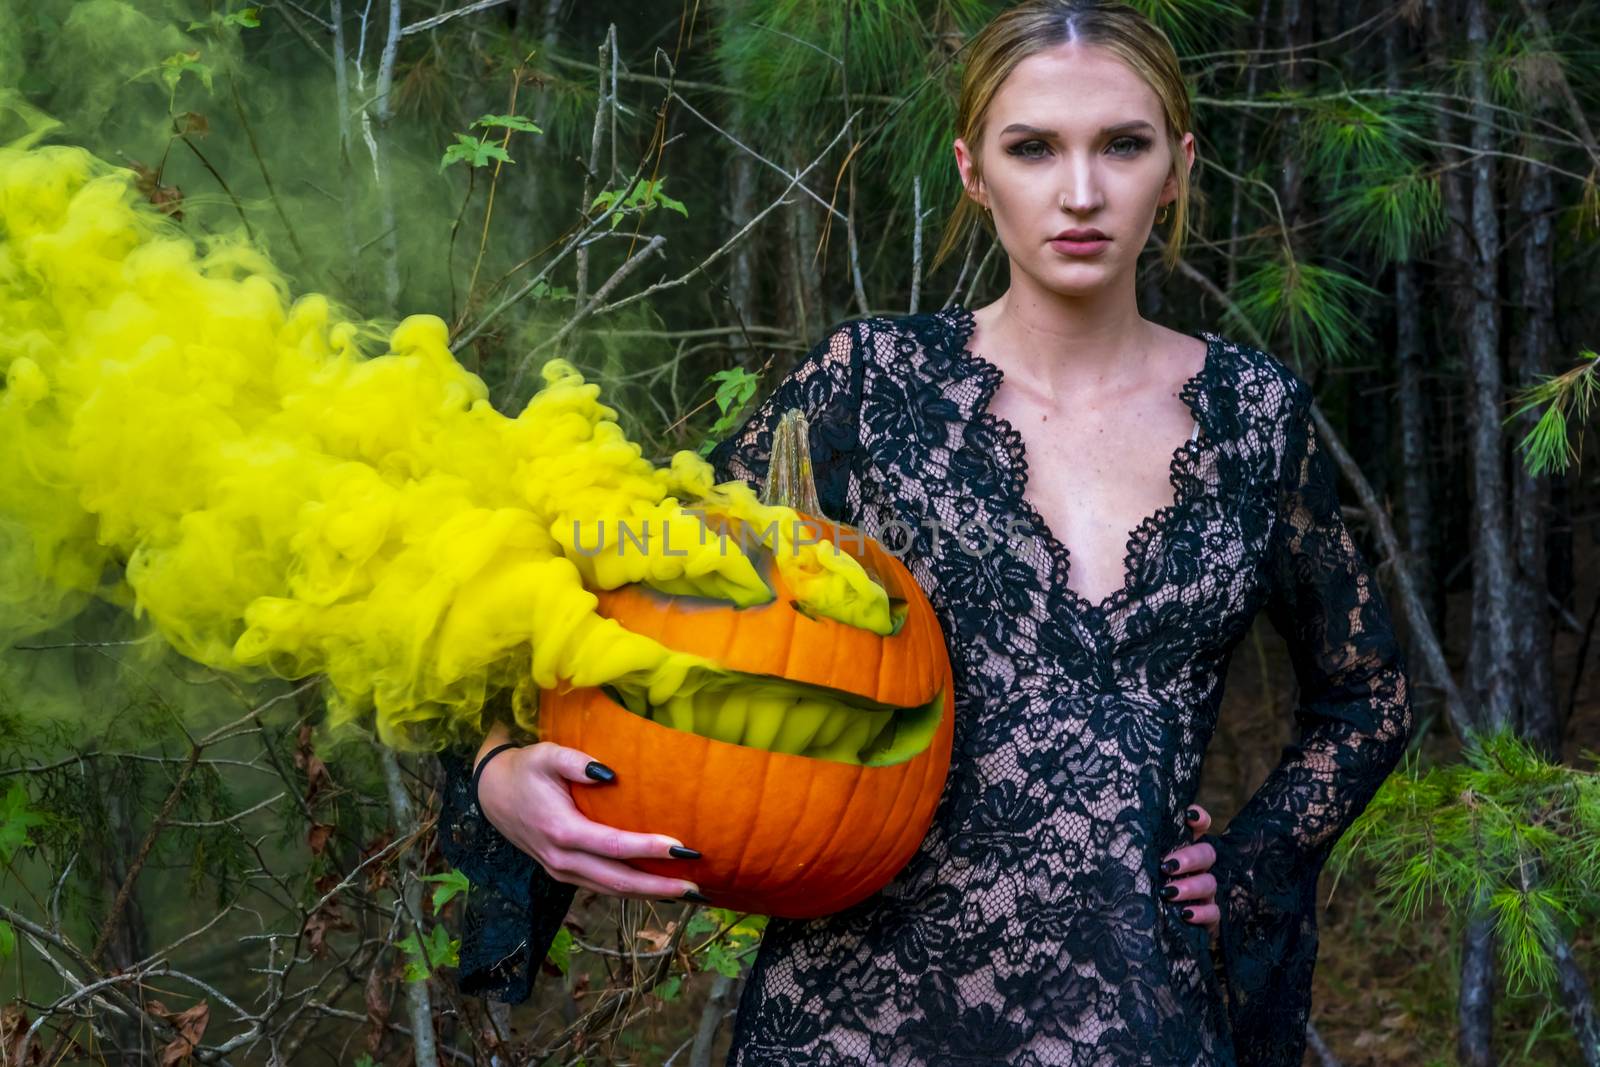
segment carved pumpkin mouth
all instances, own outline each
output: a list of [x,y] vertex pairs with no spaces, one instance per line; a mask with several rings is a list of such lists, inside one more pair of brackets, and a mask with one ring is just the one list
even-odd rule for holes
[[732,674],[711,682],[690,696],[675,696],[662,705],[651,704],[643,691],[608,685],[600,687],[608,699],[631,712],[670,728],[731,744],[870,767],[890,766],[908,761],[928,749],[945,711],[946,694],[942,688],[926,703],[903,707],[871,701],[853,694],[768,675]]

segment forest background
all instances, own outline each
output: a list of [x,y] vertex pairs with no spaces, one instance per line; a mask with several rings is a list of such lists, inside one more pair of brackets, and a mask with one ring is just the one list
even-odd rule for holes
[[[1412,756],[1362,820],[1324,880],[1321,950],[1308,1064],[1600,1064],[1592,979],[1600,969],[1600,666],[1600,466],[1580,448],[1596,394],[1599,24],[1589,3],[1140,0],[1181,53],[1196,98],[1197,214],[1183,259],[1168,273],[1158,225],[1139,282],[1142,314],[1182,331],[1212,330],[1274,352],[1313,385],[1351,528],[1378,569],[1406,643],[1420,725]],[[0,143],[53,119],[50,136],[135,170],[147,198],[197,234],[246,230],[303,291],[321,291],[364,316],[443,315],[459,360],[484,378],[502,412],[521,407],[548,356],[572,359],[657,461],[722,437],[830,325],[846,317],[986,303],[1006,285],[1003,252],[984,234],[935,272],[925,268],[959,192],[949,145],[964,42],[1001,4],[980,0],[286,0],[251,5],[197,0],[0,0]],[[366,746],[316,752],[309,738],[324,709],[315,684],[243,684],[176,660],[132,656],[136,624],[107,608],[0,656],[0,1063],[720,1063],[761,917],[580,895],[528,1003],[508,1008],[458,996],[449,978],[469,884],[443,862],[434,839],[436,762]],[[1222,825],[1260,783],[1293,731],[1294,671],[1264,615],[1235,658],[1200,797]]]

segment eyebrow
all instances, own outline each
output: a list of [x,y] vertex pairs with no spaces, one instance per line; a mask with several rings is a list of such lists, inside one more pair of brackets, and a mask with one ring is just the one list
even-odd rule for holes
[[[1145,120],[1134,120],[1128,122],[1102,127],[1099,132],[1101,136],[1140,129],[1146,129],[1154,132],[1154,126]],[[1001,130],[1001,135],[1018,132],[1042,136],[1055,137],[1059,136],[1056,130],[1036,127],[1023,123],[1013,123]]]

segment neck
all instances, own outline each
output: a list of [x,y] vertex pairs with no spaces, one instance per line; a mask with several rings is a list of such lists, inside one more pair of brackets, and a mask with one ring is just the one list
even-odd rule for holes
[[1155,341],[1154,327],[1139,314],[1131,282],[1111,300],[1104,289],[1083,296],[1053,293],[1014,274],[1010,289],[987,308],[982,355],[999,365],[1015,383],[1050,400],[1061,396],[1113,392],[1129,385],[1147,372]]

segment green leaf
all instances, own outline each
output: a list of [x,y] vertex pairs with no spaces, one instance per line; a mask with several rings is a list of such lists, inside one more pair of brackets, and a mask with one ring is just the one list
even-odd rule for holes
[[212,88],[212,69],[200,61],[200,50],[193,50],[173,54],[161,61],[161,77],[170,90],[175,90],[184,73],[189,72],[198,75],[209,92]]
[[424,980],[439,966],[458,966],[460,940],[450,938],[447,928],[441,924],[433,926],[427,936],[420,941],[414,933],[399,942],[398,946],[408,957],[404,975],[405,980],[409,982]]
[[680,975],[674,975],[655,986],[653,990],[654,994],[662,1000],[670,1002],[676,999],[681,991],[682,979]]
[[708,455],[720,438],[739,426],[746,408],[754,397],[759,377],[743,368],[730,368],[713,373],[709,379],[716,384],[714,398],[721,414],[709,429],[707,437],[697,451],[703,457]]
[[4,797],[0,799],[0,863],[8,863],[19,849],[34,843],[28,836],[28,828],[44,825],[46,820],[43,814],[30,808],[26,791],[20,781],[14,781]]
[[657,179],[647,179],[635,184],[624,199],[622,190],[605,190],[598,193],[589,210],[621,208],[611,216],[610,224],[613,231],[627,212],[645,213],[658,207],[664,207],[688,217],[688,212],[683,203],[672,198],[661,192],[661,185],[666,181],[664,177]]
[[543,133],[542,129],[529,120],[520,116],[512,115],[505,115],[485,114],[473,122],[472,126],[491,127],[501,127],[513,130],[536,133]]
[[445,873],[427,876],[422,880],[438,884],[432,895],[432,905],[435,912],[456,896],[467,893],[470,886],[468,879],[459,871],[453,870]]
[[8,959],[14,952],[16,941],[15,932],[8,922],[0,919],[0,960]]
[[573,940],[570,931],[563,927],[557,933],[547,953],[547,959],[564,975],[568,973],[570,965],[570,957]]
[[551,286],[547,280],[540,279],[529,293],[530,298],[534,300],[568,300],[573,299],[574,295],[571,289],[565,286]]
[[705,969],[714,970],[728,978],[737,978],[741,972],[741,965],[734,953],[726,943],[720,940],[706,947],[704,958]]
[[514,162],[503,148],[496,144],[465,134],[457,133],[455,135],[458,143],[447,147],[441,160],[439,170],[458,162],[464,162],[473,167],[485,166],[492,160],[508,163]]

